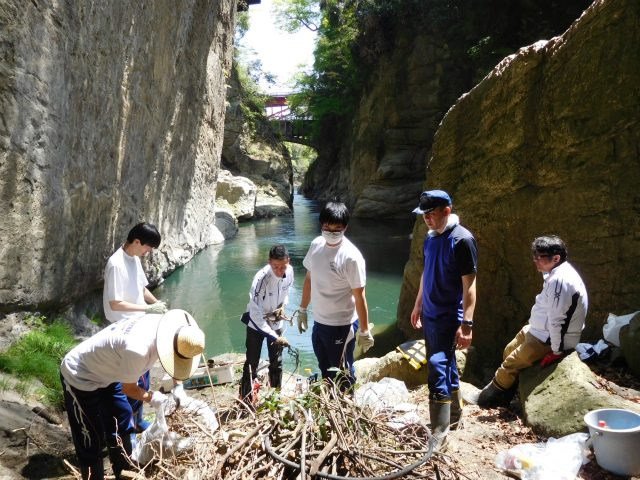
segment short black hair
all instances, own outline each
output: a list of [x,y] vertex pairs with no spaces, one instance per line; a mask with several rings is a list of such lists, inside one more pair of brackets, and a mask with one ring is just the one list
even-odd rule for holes
[[532,252],[534,256],[537,253],[555,255],[559,255],[561,258],[561,263],[566,262],[568,254],[566,246],[563,240],[556,236],[542,236],[535,239],[532,244]]
[[321,225],[328,224],[341,224],[344,228],[348,226],[350,215],[348,210],[345,204],[336,199],[328,201],[322,209],[319,216],[319,221]]
[[279,244],[271,247],[269,254],[269,259],[271,260],[275,259],[280,260],[285,260],[290,259],[288,249],[283,244]]
[[161,236],[156,227],[148,222],[141,222],[132,228],[129,233],[127,239],[127,243],[133,243],[137,238],[142,245],[147,245],[157,249],[161,242]]

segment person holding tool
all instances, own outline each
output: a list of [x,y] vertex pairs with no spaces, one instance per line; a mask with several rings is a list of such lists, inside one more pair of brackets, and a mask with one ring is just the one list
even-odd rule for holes
[[[142,222],[133,227],[128,234],[126,242],[110,257],[106,265],[104,273],[103,305],[105,316],[109,322],[114,323],[118,321],[133,318],[140,318],[147,314],[164,314],[167,310],[166,303],[158,300],[147,287],[149,283],[143,270],[140,258],[159,246],[161,242],[161,236],[156,227],[146,222]],[[130,402],[133,408],[136,427],[136,431],[141,432],[147,429],[151,424],[143,419],[143,402],[131,399]],[[147,371],[139,378],[138,385],[147,391],[149,387],[149,372]]]
[[366,277],[365,259],[355,245],[344,236],[349,224],[349,211],[343,203],[336,200],[327,203],[320,212],[319,219],[323,234],[313,240],[303,263],[307,270],[300,307],[297,313],[297,320],[300,334],[307,330],[307,308],[310,302],[314,304],[314,323],[312,333],[312,343],[323,378],[335,380],[336,372],[344,366],[345,381],[341,383],[341,389],[347,389],[355,384],[355,374],[353,366],[356,340],[365,352],[375,344],[371,330],[374,325],[369,323],[368,310],[365,293]]
[[282,381],[283,348],[291,346],[283,334],[283,320],[288,319],[285,312],[285,308],[288,302],[288,294],[294,278],[293,269],[290,264],[289,252],[284,245],[279,244],[270,248],[268,264],[255,274],[250,291],[250,300],[247,306],[247,312],[243,314],[241,320],[246,326],[246,357],[240,387],[240,398],[250,404],[254,403],[250,396],[252,392],[257,373],[263,342],[266,337],[269,360],[269,380],[271,388],[280,388]]
[[167,373],[174,378],[174,385],[191,376],[198,366],[205,344],[205,336],[193,317],[185,311],[175,309],[164,315],[157,314],[127,319],[114,323],[78,345],[65,356],[60,366],[65,405],[83,480],[100,480],[104,478],[102,452],[105,438],[116,479],[121,478],[121,474],[129,465],[133,447],[131,438],[135,433],[133,412],[127,397],[148,403],[155,408],[162,408],[168,397],[159,391],[148,392],[136,384],[140,376],[151,368],[158,358]]

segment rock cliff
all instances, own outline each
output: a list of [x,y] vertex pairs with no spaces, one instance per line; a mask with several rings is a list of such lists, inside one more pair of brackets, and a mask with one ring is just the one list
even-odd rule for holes
[[[637,102],[640,97],[640,3],[634,0],[597,0],[562,36],[536,43],[503,60],[477,87],[461,97],[445,116],[435,138],[424,189],[441,188],[452,194],[454,212],[460,215],[462,223],[474,233],[479,245],[478,295],[473,344],[496,360],[507,343],[527,320],[535,297],[543,283],[531,260],[530,245],[535,236],[557,234],[567,242],[570,260],[580,273],[588,289],[590,305],[583,341],[602,339],[602,326],[609,312],[621,314],[640,309],[640,195],[637,187],[640,183],[640,115]],[[415,223],[411,257],[406,267],[398,310],[399,326],[408,335],[416,336],[408,320],[417,293],[422,265],[421,250],[427,229],[421,217]]]
[[234,67],[229,83],[227,94],[227,105],[221,166],[224,172],[220,179],[220,188],[215,203],[222,208],[231,208],[239,221],[287,214],[292,212],[293,198],[293,171],[291,158],[286,148],[263,115],[263,108],[254,106],[260,110],[253,113],[253,121],[249,122],[244,110],[252,108],[251,103],[246,101],[242,83],[239,81],[238,70]]
[[71,2],[6,0],[0,3],[0,202],[0,305],[2,309],[58,307],[99,286],[107,257],[124,241],[127,231],[142,219],[157,225],[164,239],[158,253],[146,260],[148,275],[153,282],[161,281],[161,276],[185,262],[214,239],[214,198],[222,144],[226,74],[230,71],[236,6],[233,0],[155,0],[144,2]]

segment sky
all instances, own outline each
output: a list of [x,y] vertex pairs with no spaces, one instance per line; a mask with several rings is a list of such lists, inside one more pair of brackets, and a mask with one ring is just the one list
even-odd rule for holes
[[310,68],[313,64],[313,52],[315,45],[316,33],[303,28],[295,34],[289,34],[277,29],[271,16],[272,0],[262,0],[261,4],[249,6],[250,24],[249,30],[241,41],[241,45],[256,50],[256,55],[262,62],[262,70],[277,76],[277,85],[269,86],[264,81],[259,85],[267,93],[292,92],[292,87],[288,82],[296,71],[299,64],[305,64]]

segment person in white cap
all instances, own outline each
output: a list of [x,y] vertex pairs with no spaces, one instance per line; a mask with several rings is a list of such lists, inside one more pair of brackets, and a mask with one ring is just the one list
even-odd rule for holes
[[61,364],[61,377],[64,393],[64,398],[74,444],[83,479],[99,480],[104,478],[102,455],[105,437],[115,476],[120,479],[121,472],[127,468],[132,450],[131,434],[135,433],[133,413],[127,397],[146,402],[156,408],[161,408],[168,397],[159,391],[146,391],[138,385],[138,378],[152,367],[158,358],[167,373],[178,381],[189,378],[197,368],[205,343],[205,337],[192,316],[187,311],[175,309],[164,315],[149,315],[143,318],[133,318],[112,324],[72,349],[64,358]]

